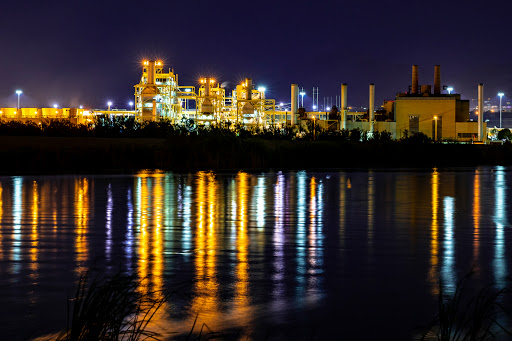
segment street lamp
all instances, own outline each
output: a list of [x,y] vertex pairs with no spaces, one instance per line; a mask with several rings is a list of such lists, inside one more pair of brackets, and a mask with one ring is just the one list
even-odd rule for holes
[[131,100],[129,103],[130,108],[133,110],[133,104],[134,104]]
[[502,127],[502,98],[504,95],[504,93],[500,92],[501,93],[498,93],[499,98],[500,96],[500,130]]
[[299,94],[301,97],[301,107],[304,107],[303,102],[304,95],[307,94],[303,91],[302,90]]
[[20,96],[23,92],[20,90],[16,90],[16,94],[18,95],[18,104],[17,108],[19,111],[20,107]]
[[446,89],[448,91],[448,95],[449,93],[450,95],[453,90],[453,87],[449,87]]
[[113,103],[110,101],[108,101],[107,105],[108,103],[108,111],[112,110],[111,109],[111,107]]

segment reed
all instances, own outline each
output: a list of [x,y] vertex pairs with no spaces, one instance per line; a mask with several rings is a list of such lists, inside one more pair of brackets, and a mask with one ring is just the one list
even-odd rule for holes
[[147,327],[156,312],[168,298],[167,296],[161,299],[153,299],[151,293],[142,293],[139,289],[142,283],[129,275],[117,274],[111,278],[100,281],[96,280],[89,284],[86,275],[80,278],[69,315],[67,328],[57,337],[56,341],[122,340],[133,341],[144,339],[157,339],[157,334],[148,330]]

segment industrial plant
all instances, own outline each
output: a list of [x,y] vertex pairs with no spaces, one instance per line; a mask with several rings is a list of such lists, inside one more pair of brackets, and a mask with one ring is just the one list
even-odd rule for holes
[[236,123],[246,126],[280,127],[289,126],[306,129],[313,123],[321,129],[332,131],[359,129],[370,133],[387,131],[395,139],[421,132],[434,140],[473,141],[486,142],[486,125],[483,119],[483,84],[478,85],[478,122],[469,119],[469,100],[462,100],[460,94],[443,91],[440,65],[434,67],[434,85],[420,84],[417,64],[412,66],[412,83],[405,92],[398,93],[394,100],[385,101],[378,109],[375,105],[375,84],[369,84],[368,107],[367,112],[352,112],[347,104],[347,83],[341,84],[339,107],[333,106],[330,111],[320,112],[306,112],[305,108],[299,107],[299,88],[297,84],[291,84],[290,107],[286,111],[282,105],[276,105],[275,100],[266,98],[266,88],[255,88],[252,78],[247,78],[228,93],[218,80],[210,77],[201,78],[197,85],[180,85],[177,73],[170,69],[165,69],[162,61],[148,60],[142,62],[142,73],[139,83],[134,86],[134,100],[132,110],[121,110],[115,109],[101,110],[82,108],[23,108],[0,108],[0,120],[40,123],[45,120],[66,120],[76,124],[93,123],[96,116],[131,116],[140,121],[152,121],[167,120],[175,124],[180,124],[185,120],[193,120],[195,124],[212,125],[222,123]]

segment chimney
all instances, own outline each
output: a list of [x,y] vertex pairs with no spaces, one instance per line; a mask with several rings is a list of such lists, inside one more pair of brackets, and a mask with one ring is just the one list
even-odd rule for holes
[[413,65],[412,68],[412,79],[411,94],[417,94],[418,92],[418,82],[419,84],[418,75],[418,65]]
[[440,95],[441,93],[441,76],[440,65],[435,65],[434,84],[434,94],[436,95]]
[[156,61],[150,60],[148,63],[147,74],[148,72],[148,79],[147,83],[150,84],[154,84],[155,82],[155,73],[156,75],[155,67]]
[[483,103],[484,105],[483,96],[483,89],[484,85],[485,84],[481,83],[478,86],[478,140],[480,141],[484,141],[483,117],[483,110],[484,112]]
[[375,91],[375,87],[374,83],[370,83],[369,88],[369,117],[370,129],[370,133],[373,133],[374,121],[374,103]]
[[247,98],[248,100],[252,100],[252,88],[253,90],[252,78],[246,78],[246,84],[247,94]]
[[296,112],[297,114],[298,102],[298,85],[296,84],[292,84],[291,87],[291,124],[292,126],[296,124],[295,118]]

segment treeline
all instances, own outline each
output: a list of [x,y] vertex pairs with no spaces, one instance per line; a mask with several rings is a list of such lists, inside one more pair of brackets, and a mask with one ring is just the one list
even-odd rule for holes
[[[131,117],[116,116],[112,117],[97,116],[94,122],[87,124],[75,124],[65,120],[48,120],[37,123],[30,121],[25,122],[13,121],[0,121],[0,136],[37,136],[60,137],[91,137],[114,138],[168,138],[174,136],[216,136],[249,138],[253,137],[258,138],[277,140],[330,141],[345,141],[358,143],[371,142],[393,142],[392,134],[385,131],[371,133],[358,129],[334,131],[322,129],[316,124],[309,122],[307,126],[294,128],[289,126],[281,127],[271,125],[266,127],[246,126],[234,123],[224,122],[207,125],[196,124],[193,119],[183,119],[177,123],[173,123],[169,120],[151,121],[140,122]],[[409,143],[431,143],[431,139],[422,132],[410,135],[406,133],[397,141]]]

